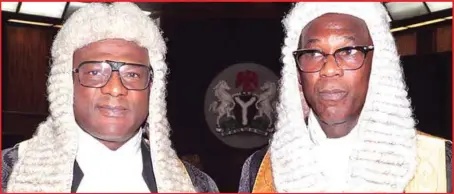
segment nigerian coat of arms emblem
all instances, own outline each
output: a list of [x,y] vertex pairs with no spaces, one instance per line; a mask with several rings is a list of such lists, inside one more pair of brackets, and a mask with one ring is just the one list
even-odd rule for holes
[[272,71],[265,67],[254,63],[241,63],[230,66],[219,74],[212,82],[207,91],[205,99],[205,115],[208,123],[213,132],[219,139],[233,147],[246,148],[251,148],[260,146],[266,143],[270,134],[274,133],[275,111],[277,96],[278,78]]

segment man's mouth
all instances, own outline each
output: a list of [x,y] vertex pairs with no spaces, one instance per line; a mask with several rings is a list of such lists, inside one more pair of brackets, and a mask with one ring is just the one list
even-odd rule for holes
[[331,89],[329,90],[321,90],[319,93],[320,98],[323,100],[338,101],[344,98],[347,94],[347,92],[343,90],[337,89]]
[[104,116],[111,117],[121,117],[125,115],[128,110],[126,107],[118,105],[101,105],[97,106],[97,108]]

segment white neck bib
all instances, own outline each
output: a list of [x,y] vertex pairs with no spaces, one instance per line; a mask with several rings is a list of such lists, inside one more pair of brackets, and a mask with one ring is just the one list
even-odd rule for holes
[[84,175],[80,184],[76,192],[150,192],[142,176],[143,166],[141,150],[141,146],[142,130],[141,130],[120,148],[114,151],[111,150],[87,133],[79,129],[79,148],[77,154],[76,159]]
[[315,153],[315,157],[317,157],[321,165],[330,187],[328,191],[333,192],[345,190],[347,186],[347,181],[350,175],[349,170],[349,158],[353,149],[356,144],[357,146],[358,134],[357,125],[353,128],[351,132],[344,137],[332,139],[328,138],[322,129],[315,115],[311,109],[309,114],[308,123],[308,129],[311,140],[317,145],[314,149],[316,149]]

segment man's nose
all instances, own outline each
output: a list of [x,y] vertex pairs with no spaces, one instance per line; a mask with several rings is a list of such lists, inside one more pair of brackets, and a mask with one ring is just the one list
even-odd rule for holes
[[332,55],[328,55],[325,61],[325,63],[320,71],[320,76],[324,77],[343,76],[343,70],[337,62],[334,56]]
[[125,88],[121,81],[121,77],[120,77],[118,72],[112,72],[111,78],[108,81],[105,86],[101,88],[101,92],[104,94],[108,94],[115,97],[123,95],[127,95],[128,91],[127,88]]

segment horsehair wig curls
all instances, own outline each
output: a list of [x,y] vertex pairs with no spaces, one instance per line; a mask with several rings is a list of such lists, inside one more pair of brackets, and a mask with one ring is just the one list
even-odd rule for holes
[[14,167],[8,183],[7,192],[70,192],[73,174],[73,167],[78,146],[78,136],[77,131],[79,127],[75,121],[73,110],[73,98],[72,59],[74,51],[91,43],[108,39],[122,39],[135,42],[140,46],[147,48],[151,65],[154,71],[150,97],[148,124],[150,148],[158,192],[194,192],[195,190],[184,166],[178,158],[169,138],[170,129],[166,114],[166,77],[168,69],[165,62],[166,46],[158,26],[133,3],[117,2],[112,4],[92,3],[77,10],[65,23],[57,35],[51,48],[52,58],[51,70],[48,80],[48,96],[50,116],[40,124],[36,132],[32,138],[21,143],[19,147],[19,158]]
[[416,136],[415,123],[403,76],[402,70],[393,37],[389,29],[389,16],[381,3],[361,2],[300,2],[295,4],[283,21],[286,35],[282,49],[282,56],[283,68],[281,74],[279,104],[277,108],[278,118],[276,125],[276,131],[271,140],[270,147],[270,154],[274,184],[276,192],[339,192],[336,188],[332,188],[324,174],[324,168],[319,162],[314,149],[317,145],[311,140],[309,129],[314,129],[318,123],[306,124],[304,118],[303,107],[306,103],[300,90],[297,75],[297,69],[292,54],[297,48],[302,29],[310,22],[323,15],[329,13],[347,14],[362,19],[367,26],[375,48],[373,56],[371,73],[366,100],[359,119],[358,126],[360,144],[351,152],[349,166],[349,175],[344,192],[402,192],[414,174],[416,166]]

